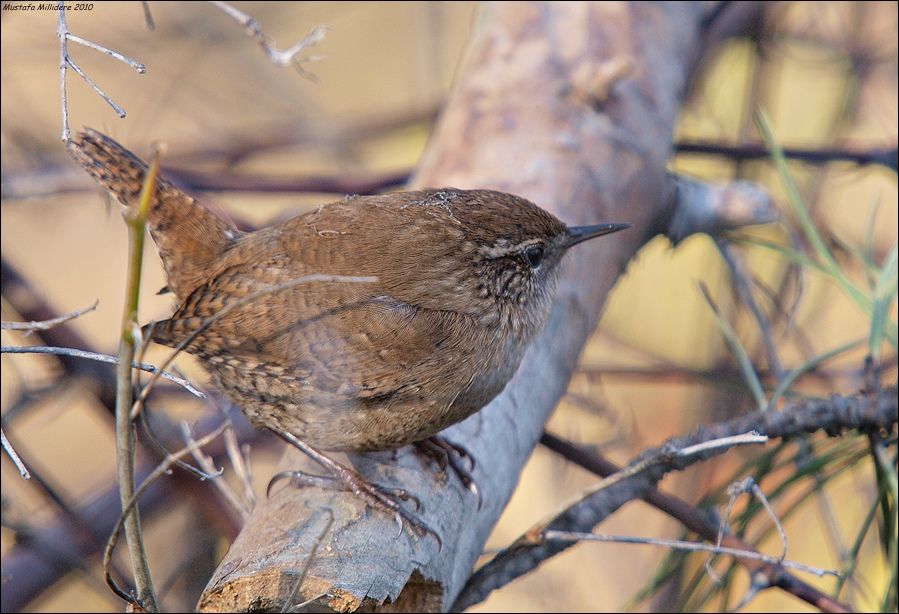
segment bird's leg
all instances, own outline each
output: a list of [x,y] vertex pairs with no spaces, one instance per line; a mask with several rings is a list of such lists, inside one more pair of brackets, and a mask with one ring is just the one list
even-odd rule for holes
[[292,485],[299,487],[308,486],[331,487],[349,491],[376,509],[391,515],[395,518],[402,532],[404,523],[417,535],[422,536],[430,534],[437,540],[438,546],[442,548],[442,541],[437,533],[421,520],[408,512],[398,503],[397,499],[414,502],[417,511],[420,507],[419,500],[402,489],[381,487],[365,479],[357,472],[337,462],[289,433],[278,431],[273,431],[284,440],[301,451],[330,472],[332,476],[319,476],[300,471],[284,471],[273,476],[267,489],[270,493],[274,484],[283,479],[289,479]]
[[[482,502],[477,484],[472,475],[475,465],[474,459],[464,447],[452,443],[438,435],[415,443],[417,450],[435,461],[440,468],[441,472],[445,472],[448,466],[458,476],[464,487],[473,493],[477,499],[479,510]],[[463,461],[468,464],[468,467],[463,466]]]

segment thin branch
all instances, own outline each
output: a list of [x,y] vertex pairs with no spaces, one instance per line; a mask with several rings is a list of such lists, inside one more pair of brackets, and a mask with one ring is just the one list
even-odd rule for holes
[[68,32],[65,19],[65,9],[64,0],[59,0],[57,28],[57,35],[60,45],[58,66],[60,73],[61,114],[62,125],[61,140],[67,143],[70,139],[71,133],[68,120],[66,78],[68,62],[68,53],[67,48],[68,38],[67,36]]
[[106,581],[110,588],[120,597],[135,606],[146,607],[141,598],[137,600],[119,587],[112,577],[110,570],[112,557],[119,535],[123,528],[127,529],[126,519],[131,516],[140,497],[157,479],[169,472],[176,463],[197,449],[208,444],[216,438],[230,426],[230,421],[225,421],[209,434],[193,442],[183,449],[166,457],[146,478],[127,500],[123,502],[122,512],[113,529],[104,551],[103,566]]
[[253,18],[225,2],[217,1],[211,1],[210,3],[236,21],[245,29],[248,35],[254,36],[271,62],[278,66],[294,66],[300,74],[308,78],[313,77],[302,68],[302,62],[319,60],[316,56],[298,57],[301,52],[308,48],[317,44],[322,41],[328,29],[326,26],[316,26],[303,38],[286,50],[278,50],[271,41],[264,33],[259,23]]
[[126,118],[126,112],[124,108],[119,105],[91,78],[76,64],[69,58],[67,58],[67,65],[79,75],[113,110],[120,119]]
[[124,63],[129,66],[140,74],[147,73],[145,65],[106,47],[72,34],[68,29],[66,23],[66,9],[64,0],[59,0],[57,14],[57,35],[60,44],[59,61],[61,101],[62,132],[61,137],[63,142],[69,142],[71,134],[68,119],[66,84],[67,67],[73,69],[114,111],[121,119],[126,116],[125,110],[103,91],[71,58],[68,53],[68,41],[72,41],[96,50]]
[[250,457],[250,448],[249,443],[239,447],[236,433],[233,428],[225,430],[224,437],[225,445],[228,457],[243,488],[243,500],[244,506],[251,510],[256,506],[256,497],[253,488],[252,475]]
[[84,314],[95,310],[99,302],[98,298],[93,304],[85,308],[71,312],[49,320],[24,322],[4,321],[0,322],[0,327],[4,330],[14,330],[27,331],[27,335],[35,331],[40,331],[47,330],[53,327],[76,318]]
[[757,408],[762,409],[768,405],[766,396],[758,374],[749,356],[732,327],[720,311],[705,284],[700,281],[699,288],[702,295],[712,312],[716,324],[726,343],[741,369],[745,381],[756,402]]
[[[720,520],[715,547],[720,547],[727,528],[727,524],[739,495],[746,493],[752,494],[763,506],[775,525],[781,538],[782,548],[781,556],[776,559],[777,564],[782,563],[786,558],[788,546],[788,538],[783,527],[765,495],[752,477],[748,476],[744,479],[729,486],[727,490],[729,498],[725,511]],[[705,566],[707,573],[718,584],[722,579],[712,570],[713,555],[706,561]],[[831,572],[835,575],[840,576],[835,572]]]
[[[717,451],[741,445],[760,443],[767,443],[768,437],[753,430],[747,433],[731,436],[724,437],[699,443],[676,451],[676,455],[680,457],[686,458],[706,452],[711,451]],[[643,463],[648,463],[650,459],[648,459]]]
[[148,31],[152,31],[155,30],[155,22],[152,15],[149,4],[148,0],[143,0],[141,3],[145,20],[145,24]]
[[[217,469],[212,458],[196,446],[196,442],[186,421],[182,421],[181,426],[182,435],[193,457],[206,474],[206,479],[213,485],[240,516],[244,521],[251,511],[237,495],[227,482],[222,479],[223,469]],[[227,433],[232,430],[228,428],[222,432]]]
[[651,545],[682,551],[697,552],[708,552],[718,555],[728,555],[737,558],[759,561],[788,568],[822,577],[828,575],[839,577],[839,573],[833,570],[822,569],[801,563],[785,560],[779,557],[767,555],[752,550],[748,550],[711,545],[706,543],[657,538],[586,533],[550,530],[546,530],[541,535],[542,539],[548,541],[554,540],[570,542],[587,541]]
[[2,441],[2,448],[7,454],[15,465],[20,473],[21,477],[26,480],[30,479],[31,476],[27,468],[7,438],[5,432],[0,428],[0,441]]
[[[0,353],[23,354],[46,354],[81,358],[106,363],[119,365],[119,357],[78,349],[48,346],[29,346],[25,347],[15,346],[1,346]],[[161,370],[152,364],[132,362],[132,367],[161,377],[181,386],[199,398],[205,398],[205,394],[193,386],[190,382],[167,371]]]
[[[896,170],[899,151],[896,147],[862,149],[848,148],[823,148],[817,149],[785,148],[784,153],[786,158],[802,161],[811,164],[823,164],[839,161],[853,162],[860,165],[877,164]],[[675,154],[692,155],[710,155],[726,157],[738,161],[766,159],[770,156],[770,151],[763,144],[755,143],[733,145],[711,142],[696,141],[675,143]]]
[[[151,421],[148,416],[149,412],[145,410],[140,413],[140,427],[144,436],[141,442],[145,442],[145,446],[150,447],[161,457],[166,457],[171,454],[169,450],[157,435]],[[177,466],[202,481],[208,480],[209,474],[187,462],[179,462]]]
[[68,40],[85,46],[100,52],[114,59],[121,61],[133,69],[140,74],[145,74],[147,70],[145,65],[118,52],[99,44],[70,33],[67,36]]
[[766,355],[767,363],[779,384],[784,374],[769,322],[752,293],[751,286],[744,269],[742,263],[732,249],[729,243],[720,237],[714,237],[715,243],[730,271],[732,281],[739,297],[749,310],[755,320],[760,332]]
[[[271,193],[326,193],[343,195],[348,194],[372,194],[405,184],[410,176],[408,168],[394,171],[294,176],[265,173],[238,173],[196,170],[183,166],[162,166],[165,177],[187,191],[217,191]],[[80,170],[72,167],[53,167],[36,170],[3,171],[3,195],[5,199],[26,199],[57,194],[90,191],[95,186]]]
[[140,330],[137,324],[147,211],[157,189],[160,149],[155,147],[144,179],[139,198],[136,204],[123,210],[129,239],[125,293],[120,329],[119,362],[116,374],[115,431],[117,476],[123,515],[123,525],[135,583],[137,604],[140,608],[153,612],[159,612],[158,601],[154,588],[145,549],[138,508],[129,508],[130,501],[134,500],[134,465],[135,461],[133,421],[130,410],[134,393],[131,364],[135,355],[136,346],[141,343]]

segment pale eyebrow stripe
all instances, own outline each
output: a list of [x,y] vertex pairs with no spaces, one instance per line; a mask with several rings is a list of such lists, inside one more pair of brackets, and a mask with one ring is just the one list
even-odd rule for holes
[[514,245],[507,244],[505,239],[500,239],[497,243],[492,246],[484,246],[479,249],[480,254],[488,258],[497,258],[516,253],[532,245],[543,244],[543,240],[538,238],[526,240]]

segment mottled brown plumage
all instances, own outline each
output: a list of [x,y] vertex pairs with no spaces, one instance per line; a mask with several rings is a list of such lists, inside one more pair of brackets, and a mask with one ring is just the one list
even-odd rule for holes
[[[561,259],[570,245],[623,228],[622,224],[572,228],[525,199],[496,191],[443,189],[348,198],[257,232],[243,233],[161,178],[148,215],[148,228],[159,250],[170,287],[178,300],[177,312],[154,328],[153,340],[173,347],[223,307],[251,293],[314,274],[375,277],[377,281],[361,283],[318,281],[275,292],[231,311],[200,334],[186,350],[199,357],[219,385],[253,422],[327,450],[368,450],[393,449],[428,438],[477,411],[501,391],[517,369],[525,349],[547,318]],[[126,206],[140,193],[145,164],[105,135],[89,130],[71,141],[70,153]]]

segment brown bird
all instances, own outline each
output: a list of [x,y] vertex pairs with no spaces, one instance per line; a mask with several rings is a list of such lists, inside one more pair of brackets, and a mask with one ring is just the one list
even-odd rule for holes
[[[434,532],[408,513],[389,494],[318,450],[359,451],[387,450],[433,439],[440,431],[480,410],[504,388],[548,315],[563,255],[577,243],[629,227],[623,224],[570,227],[524,198],[496,191],[443,189],[351,197],[259,231],[243,233],[164,179],[159,179],[146,221],[179,307],[172,316],[152,327],[152,340],[173,347],[195,335],[185,349],[199,358],[217,384],[255,425],[274,431],[328,468],[339,482],[371,504],[394,513],[420,532]],[[142,161],[106,135],[88,129],[69,143],[69,152],[96,179],[128,207],[137,201],[146,168]],[[454,462],[467,487],[473,484]]]

